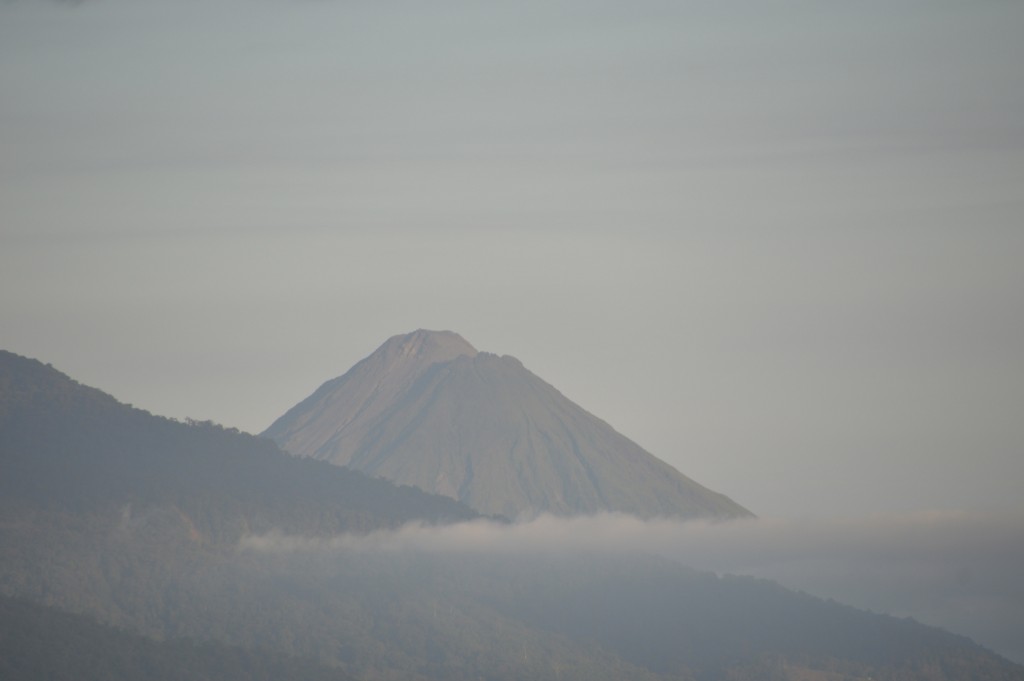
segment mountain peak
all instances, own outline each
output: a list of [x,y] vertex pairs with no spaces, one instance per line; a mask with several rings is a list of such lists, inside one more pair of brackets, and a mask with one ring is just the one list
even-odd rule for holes
[[547,512],[565,516],[616,510],[640,516],[731,517],[751,515],[733,501],[694,482],[573,403],[510,356],[477,351],[459,335],[449,331],[418,331],[393,337],[343,375],[328,381],[262,433],[295,455],[317,458],[458,499],[483,513],[516,516]]
[[410,333],[390,337],[374,354],[380,353],[391,361],[412,358],[422,361],[448,361],[462,355],[475,356],[478,351],[457,333],[445,330],[439,331],[419,329]]
[[[371,424],[387,410],[393,397],[408,391],[418,378],[435,365],[451,362],[461,357],[475,358],[477,350],[458,334],[451,331],[436,331],[419,329],[410,333],[392,336],[371,354],[359,362],[343,375],[326,382],[315,392],[290,410],[267,429],[263,435],[279,441],[290,441],[300,455],[309,456],[332,441],[337,447],[357,434],[362,437],[362,427]],[[339,435],[336,430],[353,425],[347,433]]]

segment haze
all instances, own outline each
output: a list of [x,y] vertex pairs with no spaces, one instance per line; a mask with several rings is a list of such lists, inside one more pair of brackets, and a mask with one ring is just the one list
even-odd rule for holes
[[483,350],[514,356],[575,401],[681,471],[763,516],[839,516],[924,509],[1022,511],[1024,405],[1024,42],[1024,4],[1006,2],[517,3],[513,5],[252,1],[176,2],[88,0],[80,3],[4,2],[0,13],[0,347],[39,359],[155,414],[208,419],[258,433],[321,382],[348,369],[388,337],[420,327],[454,329]]
[[382,531],[363,536],[344,535],[328,540],[274,533],[248,536],[240,543],[244,551],[342,559],[353,552],[419,555],[435,553],[460,558],[476,555],[512,558],[536,555],[582,555],[610,557],[637,554],[664,556],[686,565],[723,574],[746,574],[772,579],[795,589],[901,617],[911,616],[974,638],[1019,663],[1024,657],[1024,592],[1019,581],[1024,564],[1024,523],[1021,516],[950,512],[934,512],[870,517],[843,521],[734,520],[727,523],[641,519],[617,513],[567,519],[545,515],[526,523],[504,525],[483,520],[437,527],[410,525],[396,531]]

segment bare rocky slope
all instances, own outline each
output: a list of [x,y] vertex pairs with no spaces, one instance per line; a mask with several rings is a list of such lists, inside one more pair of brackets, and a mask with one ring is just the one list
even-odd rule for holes
[[589,514],[604,511],[625,512],[644,517],[662,516],[727,518],[751,515],[746,509],[686,477],[562,395],[512,357],[480,352],[453,331],[419,331],[393,337],[346,373],[326,383],[276,421],[264,433],[294,455],[324,460],[457,499],[483,513],[515,517],[546,512],[561,515]]

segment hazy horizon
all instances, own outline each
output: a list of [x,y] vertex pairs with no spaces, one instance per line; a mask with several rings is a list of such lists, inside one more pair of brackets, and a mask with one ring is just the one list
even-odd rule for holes
[[644,520],[624,514],[608,513],[570,518],[545,515],[507,525],[484,519],[441,526],[415,524],[365,535],[341,535],[333,538],[292,536],[278,532],[248,535],[238,545],[241,552],[336,558],[356,553],[405,554],[438,554],[456,557],[556,555],[613,556],[645,555],[663,557],[699,570],[772,579],[789,588],[871,611],[915,619],[969,637],[1019,663],[1024,663],[1024,596],[1019,577],[1024,566],[1024,514],[933,512],[875,515],[853,520],[820,520],[736,519],[725,521],[680,520],[668,518]]
[[504,8],[451,1],[431,5],[219,0],[209,3],[111,0],[68,3],[15,1],[0,6],[0,347],[48,362],[74,378],[159,415],[207,419],[257,433],[323,382],[341,374],[390,336],[420,328],[455,330],[480,350],[512,355],[564,394],[685,474],[763,516],[797,518],[940,510],[1021,512],[1024,438],[1024,267],[1024,45],[1024,5],[998,2],[811,3],[522,3]]

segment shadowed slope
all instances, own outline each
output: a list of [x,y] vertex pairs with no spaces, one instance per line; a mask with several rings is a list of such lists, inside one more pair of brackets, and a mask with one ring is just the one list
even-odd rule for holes
[[299,529],[329,534],[400,526],[408,521],[443,522],[471,519],[477,514],[447,498],[373,479],[358,472],[289,456],[265,439],[207,423],[180,423],[125,405],[97,389],[78,384],[60,372],[37,361],[0,350],[0,506],[15,508],[62,508],[84,513],[130,505],[137,509],[152,506],[176,508],[198,525],[189,530],[209,542],[231,544],[246,530]]
[[[543,681],[712,681],[877,679],[891,681],[1022,681],[1024,670],[962,638],[915,623],[861,612],[748,578],[720,578],[620,547],[580,552],[558,544],[539,550],[479,550],[479,522],[448,529],[471,540],[471,550],[431,542],[429,550],[407,550],[387,539],[410,532],[436,538],[435,528],[411,527],[357,539],[350,534],[400,526],[411,520],[433,522],[478,516],[455,501],[404,488],[320,461],[285,456],[271,442],[209,424],[181,424],[128,407],[33,360],[0,353],[0,678],[67,679],[317,678],[406,679],[457,681],[524,679]],[[509,358],[480,354],[432,364],[395,412],[434,414],[462,408],[470,421],[519,403],[520,392],[537,391],[536,401],[564,399]],[[135,632],[128,635],[40,605],[82,613]],[[445,402],[449,381],[472,399],[454,405]],[[186,637],[207,643],[145,641],[137,633],[163,639]]]

